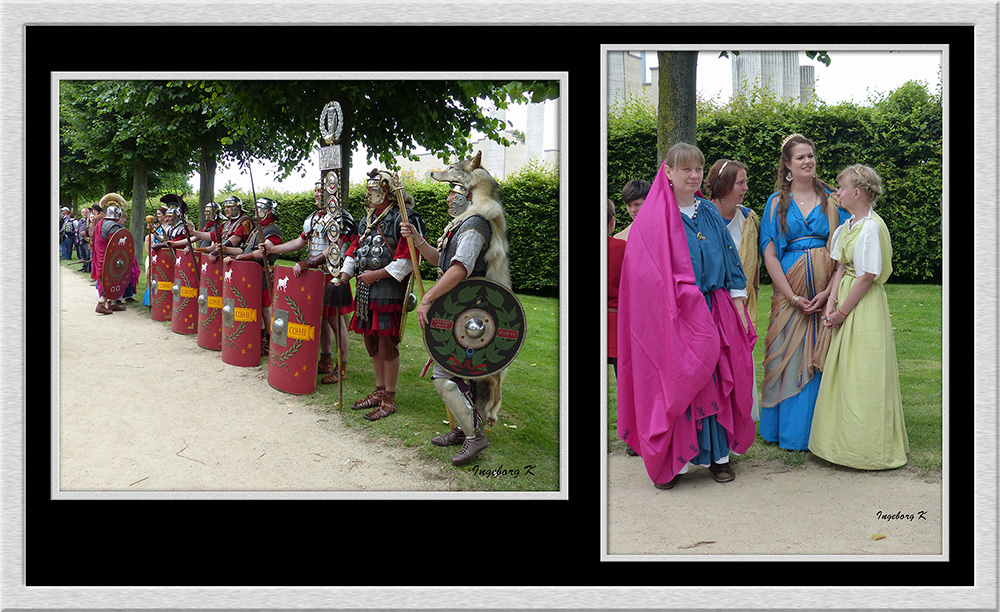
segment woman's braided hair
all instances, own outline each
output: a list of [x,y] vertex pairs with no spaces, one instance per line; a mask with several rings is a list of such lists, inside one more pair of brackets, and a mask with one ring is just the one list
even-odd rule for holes
[[847,168],[837,176],[837,182],[843,186],[848,180],[853,187],[861,189],[867,194],[870,204],[874,204],[877,199],[882,195],[883,191],[881,179],[874,169],[861,164],[855,164]]

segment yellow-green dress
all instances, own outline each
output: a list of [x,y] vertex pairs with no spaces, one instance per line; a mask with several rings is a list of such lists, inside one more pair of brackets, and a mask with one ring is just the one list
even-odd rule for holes
[[812,453],[830,462],[858,469],[872,470],[897,468],[907,463],[908,439],[905,427],[893,333],[884,284],[892,272],[890,237],[884,221],[872,210],[869,215],[851,226],[852,220],[845,221],[836,231],[832,243],[831,257],[847,266],[838,289],[838,301],[842,303],[859,277],[866,272],[877,274],[876,279],[839,328],[834,329],[813,416],[809,444]]

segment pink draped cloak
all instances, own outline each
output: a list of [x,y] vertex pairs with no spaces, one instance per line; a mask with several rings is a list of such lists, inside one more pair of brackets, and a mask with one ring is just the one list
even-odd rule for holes
[[642,457],[649,477],[657,484],[668,482],[699,452],[697,434],[703,418],[716,414],[718,423],[728,431],[730,450],[741,454],[752,444],[756,427],[750,415],[753,389],[752,347],[756,338],[755,331],[745,332],[726,288],[712,292],[713,307],[711,311],[695,281],[683,220],[662,166],[644,203],[632,225],[626,247],[619,292],[618,327],[618,435]]

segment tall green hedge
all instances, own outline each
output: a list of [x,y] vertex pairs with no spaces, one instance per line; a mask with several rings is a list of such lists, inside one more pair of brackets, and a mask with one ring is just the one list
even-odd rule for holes
[[[529,162],[516,173],[499,182],[501,199],[507,217],[512,286],[515,292],[554,296],[558,294],[559,269],[559,181],[557,173],[548,167]],[[440,237],[442,230],[450,219],[445,202],[448,191],[448,184],[427,180],[408,181],[404,179],[405,189],[414,197],[415,205],[425,224],[427,237],[433,244]],[[284,240],[294,239],[301,233],[303,221],[315,208],[313,192],[293,193],[279,193],[264,189],[256,195],[274,198],[278,203],[278,222]],[[365,185],[360,183],[350,187],[347,209],[358,222],[365,213]],[[433,279],[437,277],[436,268],[425,261],[421,261],[422,278]],[[305,258],[305,249],[282,256],[293,261]],[[236,192],[246,203],[252,202],[252,195]],[[218,201],[233,194],[221,194]]]
[[[780,143],[789,133],[800,132],[816,144],[818,176],[836,188],[835,176],[846,167],[857,162],[873,167],[883,179],[884,194],[876,204],[876,209],[886,222],[893,242],[894,281],[940,282],[942,270],[942,109],[940,96],[931,94],[922,82],[911,82],[864,105],[847,103],[831,106],[821,103],[802,106],[773,99],[757,90],[721,106],[699,103],[697,145],[706,156],[706,171],[717,158],[739,159],[749,167],[749,188],[743,204],[762,214],[768,196],[774,191]],[[616,204],[617,227],[623,227],[630,222],[620,200],[621,187],[631,178],[643,178],[651,182],[656,173],[655,110],[634,99],[612,110],[608,120],[608,195]]]

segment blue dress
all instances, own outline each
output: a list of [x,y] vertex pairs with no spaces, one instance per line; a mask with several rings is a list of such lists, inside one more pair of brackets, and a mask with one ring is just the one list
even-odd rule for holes
[[[726,222],[711,201],[696,197],[698,205],[694,218],[681,214],[684,225],[696,283],[711,309],[711,292],[721,288],[729,290],[744,290],[747,283],[737,249],[728,230]],[[702,429],[698,432],[699,454],[689,462],[698,465],[708,465],[730,455],[730,448],[727,433],[723,426],[718,423],[716,416],[712,415],[703,419]]]
[[[822,374],[822,367],[831,332],[821,324],[822,311],[806,316],[775,290],[765,345],[764,376],[761,386],[762,395],[759,430],[761,437],[789,450],[807,450],[813,413]],[[767,245],[773,243],[781,267],[795,294],[810,299],[825,289],[835,265],[829,254],[827,243],[832,231],[829,219],[818,204],[804,217],[794,199],[790,202],[786,214],[788,231],[783,233],[776,214],[772,215],[772,209],[777,206],[777,193],[770,196],[761,219],[760,244],[762,257]],[[837,208],[838,225],[851,216],[847,211]]]

